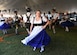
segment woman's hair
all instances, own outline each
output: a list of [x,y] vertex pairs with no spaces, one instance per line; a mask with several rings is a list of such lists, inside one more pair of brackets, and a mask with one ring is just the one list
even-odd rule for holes
[[36,10],[35,15],[37,11],[39,11],[41,14],[41,11],[39,10]]

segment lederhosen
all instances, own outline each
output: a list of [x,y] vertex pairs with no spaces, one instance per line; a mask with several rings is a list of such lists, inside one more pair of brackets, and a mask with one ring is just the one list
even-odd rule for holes
[[27,20],[27,22],[25,23],[27,30],[28,28],[30,32],[30,24],[31,26],[30,20],[30,16],[27,16],[26,14]]
[[[53,21],[54,19],[52,19],[52,26],[55,25],[56,25],[57,21],[57,19],[54,23]],[[53,18],[53,16],[51,17]]]
[[19,22],[20,22],[17,15],[15,17],[15,25],[19,26]]

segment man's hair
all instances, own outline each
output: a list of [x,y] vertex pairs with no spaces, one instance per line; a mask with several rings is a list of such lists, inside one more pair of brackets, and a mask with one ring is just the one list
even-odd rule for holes
[[56,12],[56,9],[52,9],[52,11]]

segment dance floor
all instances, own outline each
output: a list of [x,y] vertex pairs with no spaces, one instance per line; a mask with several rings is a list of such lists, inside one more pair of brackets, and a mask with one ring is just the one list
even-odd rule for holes
[[9,30],[8,29],[8,34],[5,35],[4,36],[0,30],[0,55],[77,55],[77,27],[74,27],[70,28],[70,32],[66,32],[65,33],[64,28],[60,27],[57,27],[56,30],[57,33],[55,34],[52,33],[52,30],[46,29],[47,32],[51,38],[52,41],[51,42],[48,46],[45,47],[45,51],[41,53],[40,52],[39,53],[40,49],[38,49],[35,51],[32,50],[33,48],[29,46],[26,46],[21,43],[21,40],[25,38],[27,36],[27,32],[26,32],[25,28],[19,28],[19,35],[15,35],[14,28]]

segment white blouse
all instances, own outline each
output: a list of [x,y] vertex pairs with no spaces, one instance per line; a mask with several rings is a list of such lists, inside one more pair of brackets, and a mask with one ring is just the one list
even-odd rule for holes
[[39,21],[36,20],[36,18],[32,18],[31,23],[32,24],[41,24],[43,22],[41,21],[47,22],[47,18],[43,17],[42,18],[41,17]]
[[[3,20],[5,20],[5,18],[4,17],[0,17],[0,21]],[[3,22],[5,21],[1,21]]]

